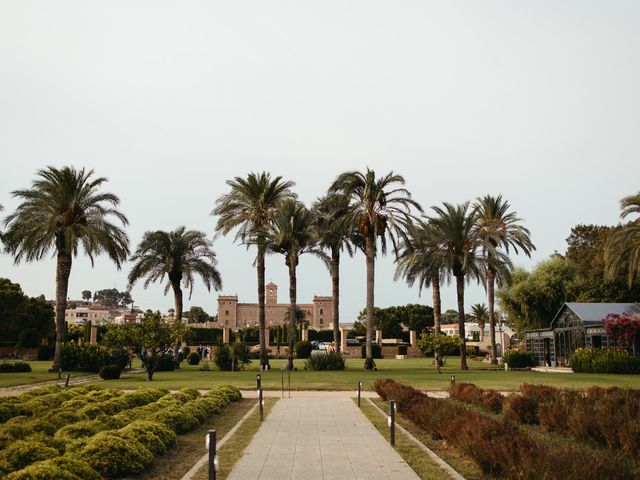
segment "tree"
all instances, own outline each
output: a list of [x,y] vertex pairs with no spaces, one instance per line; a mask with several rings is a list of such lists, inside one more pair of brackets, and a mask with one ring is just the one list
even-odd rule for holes
[[[404,330],[414,330],[417,332],[422,332],[434,325],[434,309],[426,305],[410,304],[406,305],[394,306],[383,308],[374,307],[374,323],[373,327],[377,330],[381,330],[384,338],[401,338]],[[357,318],[357,324],[365,326],[367,321],[367,310],[365,307],[359,314]],[[356,329],[356,323],[354,323],[354,329]]]
[[330,252],[330,260],[328,264],[332,281],[333,311],[333,325],[334,341],[336,352],[340,352],[339,325],[339,315],[340,281],[339,272],[341,251],[346,250],[350,257],[354,255],[353,243],[355,235],[353,226],[350,222],[349,210],[350,211],[349,199],[343,195],[329,194],[318,199],[313,206],[314,216],[314,231],[320,248]]
[[317,249],[312,229],[313,223],[313,215],[302,203],[294,199],[286,199],[280,203],[274,215],[266,236],[268,249],[273,252],[283,254],[289,274],[289,296],[290,300],[289,315],[289,341],[288,362],[287,369],[293,370],[294,346],[296,333],[297,291],[297,269],[300,255],[307,253],[321,254]]
[[266,324],[265,315],[265,270],[266,236],[274,214],[279,204],[284,200],[296,197],[290,190],[295,184],[290,181],[285,181],[279,176],[272,178],[268,172],[256,173],[251,172],[246,179],[238,177],[226,182],[230,188],[230,192],[218,198],[212,215],[219,216],[216,227],[217,232],[226,235],[237,228],[235,239],[248,247],[253,245],[257,247],[256,267],[258,280],[258,316],[260,332],[260,360],[261,368],[268,368],[267,341],[265,337]]
[[465,332],[464,297],[465,283],[471,279],[482,279],[485,264],[479,254],[480,240],[477,234],[476,225],[478,214],[476,207],[470,208],[469,201],[455,206],[446,202],[440,207],[436,206],[432,207],[437,216],[429,217],[438,232],[443,250],[443,260],[445,268],[450,272],[456,280],[459,334],[462,340],[460,348],[461,362],[461,370],[467,370],[466,355]]
[[431,287],[432,291],[434,323],[436,333],[440,333],[441,321],[441,303],[440,286],[442,282],[450,283],[451,276],[444,259],[444,251],[441,241],[442,236],[438,233],[435,224],[419,220],[407,230],[407,239],[401,243],[401,252],[397,261],[395,279],[403,277],[409,286],[413,286],[417,281],[420,293],[425,288]]
[[481,242],[482,253],[485,258],[485,275],[488,304],[488,317],[490,326],[491,348],[491,362],[497,365],[497,354],[495,338],[495,317],[494,306],[495,294],[494,290],[496,281],[499,287],[508,277],[509,273],[513,267],[509,257],[510,248],[517,254],[519,249],[529,257],[535,248],[530,238],[530,231],[519,223],[523,220],[518,218],[516,212],[510,212],[510,204],[499,195],[497,197],[487,195],[482,198],[478,197],[474,207],[478,213],[478,226],[477,232]]
[[632,220],[613,233],[607,246],[605,258],[607,278],[612,280],[623,271],[626,270],[627,284],[630,289],[636,279],[640,279],[640,191],[638,194],[625,197],[620,201],[621,209],[621,218],[624,219],[632,215],[638,215],[638,217]]
[[498,290],[497,295],[501,309],[506,316],[509,325],[521,335],[524,330],[550,327],[550,323],[564,303],[575,301],[580,290],[580,280],[575,265],[567,259],[559,255],[555,255],[549,259],[537,264],[531,272],[518,268],[513,271],[509,283]]
[[380,238],[381,253],[386,254],[386,235],[397,253],[396,237],[406,238],[406,231],[414,218],[411,212],[412,207],[422,212],[420,205],[412,199],[409,191],[403,187],[405,183],[404,177],[391,173],[377,179],[374,170],[367,169],[365,173],[354,171],[346,172],[338,176],[330,188],[329,193],[343,195],[348,198],[352,207],[348,213],[349,223],[355,226],[364,239],[367,276],[367,291],[366,296],[367,318],[366,350],[365,369],[373,369],[375,365],[372,353],[372,330],[374,306],[375,260],[377,249],[377,239]]
[[120,307],[125,307],[129,304],[133,303],[129,290],[121,292],[115,288],[108,289],[97,290],[93,295],[93,299],[112,309],[116,309]]
[[82,299],[86,301],[90,301],[92,297],[92,292],[89,290],[83,290],[82,293]]
[[471,316],[477,323],[480,331],[479,340],[483,342],[485,323],[488,317],[488,310],[486,305],[483,303],[481,304],[476,304],[472,305],[471,310]]
[[192,306],[188,312],[187,316],[189,323],[203,323],[209,321],[210,317],[200,306]]
[[103,177],[94,177],[94,171],[77,170],[73,167],[56,168],[51,166],[39,171],[30,189],[14,191],[13,196],[22,200],[15,212],[6,218],[3,239],[7,252],[13,255],[16,265],[22,261],[39,261],[52,250],[56,257],[56,337],[53,370],[60,368],[62,340],[69,280],[73,259],[82,248],[92,263],[95,256],[105,252],[119,270],[129,253],[127,235],[122,229],[109,221],[109,217],[115,217],[123,226],[128,224],[127,218],[118,210],[119,200],[115,194],[98,192],[107,179]]
[[44,296],[36,297],[30,297],[24,294],[19,284],[13,283],[8,279],[0,277],[0,329],[3,341],[8,342],[16,342],[28,331],[38,333],[38,341],[44,337],[48,337],[54,331],[54,311],[52,306],[45,301]]
[[137,355],[146,371],[148,381],[152,381],[153,375],[163,358],[172,354],[175,343],[186,336],[188,330],[181,322],[165,323],[159,312],[147,312],[139,323],[135,323],[120,325],[110,325],[102,341],[104,346],[115,348],[124,348]]
[[[132,287],[140,278],[145,278],[144,286],[145,290],[151,282],[162,281],[167,277],[167,281],[164,292],[165,296],[171,287],[174,294],[175,310],[175,323],[181,323],[183,310],[183,296],[182,287],[189,289],[189,298],[191,298],[196,275],[200,277],[209,292],[213,288],[218,292],[222,286],[221,276],[216,267],[217,263],[216,255],[212,248],[212,242],[208,240],[203,232],[192,230],[187,230],[182,226],[172,232],[158,231],[145,233],[131,260],[134,264],[127,279]],[[177,344],[175,355],[180,344]]]

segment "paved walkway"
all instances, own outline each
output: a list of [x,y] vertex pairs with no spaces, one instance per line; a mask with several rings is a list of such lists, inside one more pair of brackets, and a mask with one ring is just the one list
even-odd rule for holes
[[365,417],[350,398],[334,396],[313,397],[297,396],[292,392],[292,398],[283,398],[275,405],[229,476],[228,480],[244,480],[251,479],[272,480],[295,479],[314,480],[319,479],[360,480],[381,479],[414,480],[420,479]]

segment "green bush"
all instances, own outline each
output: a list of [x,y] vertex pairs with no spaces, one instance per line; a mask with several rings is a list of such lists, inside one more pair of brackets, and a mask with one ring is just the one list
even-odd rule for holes
[[39,361],[45,361],[52,360],[55,352],[55,347],[51,345],[44,345],[44,344],[39,347],[38,346],[37,357]]
[[108,380],[119,379],[121,374],[121,370],[120,366],[116,365],[106,365],[101,367],[99,373],[100,378],[104,380]]
[[309,370],[319,371],[324,370],[345,370],[345,361],[341,353],[337,352],[318,352],[313,354],[312,354],[305,364],[305,368]]
[[[372,350],[372,355],[374,359],[378,359],[382,358],[382,347],[378,343],[372,342],[371,346]],[[366,358],[366,342],[362,344],[361,349],[361,358]]]
[[138,473],[145,469],[153,460],[153,454],[141,443],[133,438],[125,439],[113,432],[101,432],[92,437],[87,443],[80,453],[80,457],[95,469],[100,474],[106,477],[111,477],[122,476],[133,473]]
[[29,439],[27,440],[19,440],[10,444],[0,452],[0,463],[10,466],[8,470],[13,471],[21,469],[37,461],[52,458],[59,456],[59,451],[39,441]]
[[189,365],[197,365],[199,364],[201,359],[200,355],[196,352],[190,352],[187,357],[187,361]]
[[126,350],[122,348],[117,348],[119,349],[114,349],[110,351],[108,360],[109,364],[113,364],[119,366],[122,371],[131,363],[131,358],[129,354]]
[[157,366],[156,371],[174,371],[176,368],[176,363],[174,360],[172,353],[167,353],[161,357],[159,361]]
[[237,358],[232,355],[230,350],[228,346],[224,345],[221,345],[214,348],[214,361],[219,371],[226,371],[237,370]]
[[65,371],[76,371],[97,373],[101,367],[109,363],[110,358],[106,351],[102,349],[97,345],[85,344],[79,345],[75,343],[65,343],[62,348],[61,368]]
[[307,359],[310,357],[313,347],[310,341],[298,341],[294,346],[294,351],[297,358],[303,359]]
[[517,350],[509,350],[504,353],[503,358],[504,362],[508,365],[509,368],[525,368],[530,367],[535,365],[533,357],[531,353]]
[[12,473],[5,478],[8,480],[83,480],[83,478],[77,475],[53,464],[49,461],[38,462],[23,469]]
[[444,356],[459,355],[462,341],[459,336],[451,336],[443,334],[423,333],[417,341],[418,348],[427,356],[433,356],[435,351],[437,350],[440,356]]
[[574,372],[579,373],[604,373],[627,374],[636,374],[640,373],[640,358],[635,357],[625,352],[608,349],[588,348],[580,348],[575,351],[571,358],[570,363]]
[[31,366],[25,362],[19,361],[17,362],[8,362],[0,363],[0,373],[12,373],[31,372],[32,370]]

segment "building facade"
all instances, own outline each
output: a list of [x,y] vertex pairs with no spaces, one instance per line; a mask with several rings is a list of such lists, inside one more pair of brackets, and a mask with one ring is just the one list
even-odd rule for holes
[[[258,326],[258,303],[240,303],[237,296],[218,296],[218,326],[226,326],[235,331],[242,328],[253,326]],[[309,328],[318,330],[333,328],[333,296],[314,296],[312,304],[297,304],[298,308],[304,312],[304,319],[308,324]],[[265,314],[267,327],[285,323],[289,309],[289,303],[278,303],[278,286],[272,282],[265,286]]]
[[83,324],[87,322],[90,322],[94,324],[105,324],[110,322],[110,310],[100,310],[81,307],[80,308],[68,309],[65,310],[65,319],[68,323]]

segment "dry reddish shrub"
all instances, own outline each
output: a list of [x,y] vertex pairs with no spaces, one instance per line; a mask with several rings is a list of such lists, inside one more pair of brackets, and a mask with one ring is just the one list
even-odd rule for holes
[[495,413],[498,413],[502,411],[502,407],[505,399],[500,393],[493,390],[487,390],[481,389],[472,384],[466,383],[452,383],[449,390],[451,398],[467,403],[479,405]]
[[503,406],[503,412],[506,418],[525,424],[538,424],[539,420],[537,412],[538,404],[530,398],[516,394],[509,397],[505,402]]

